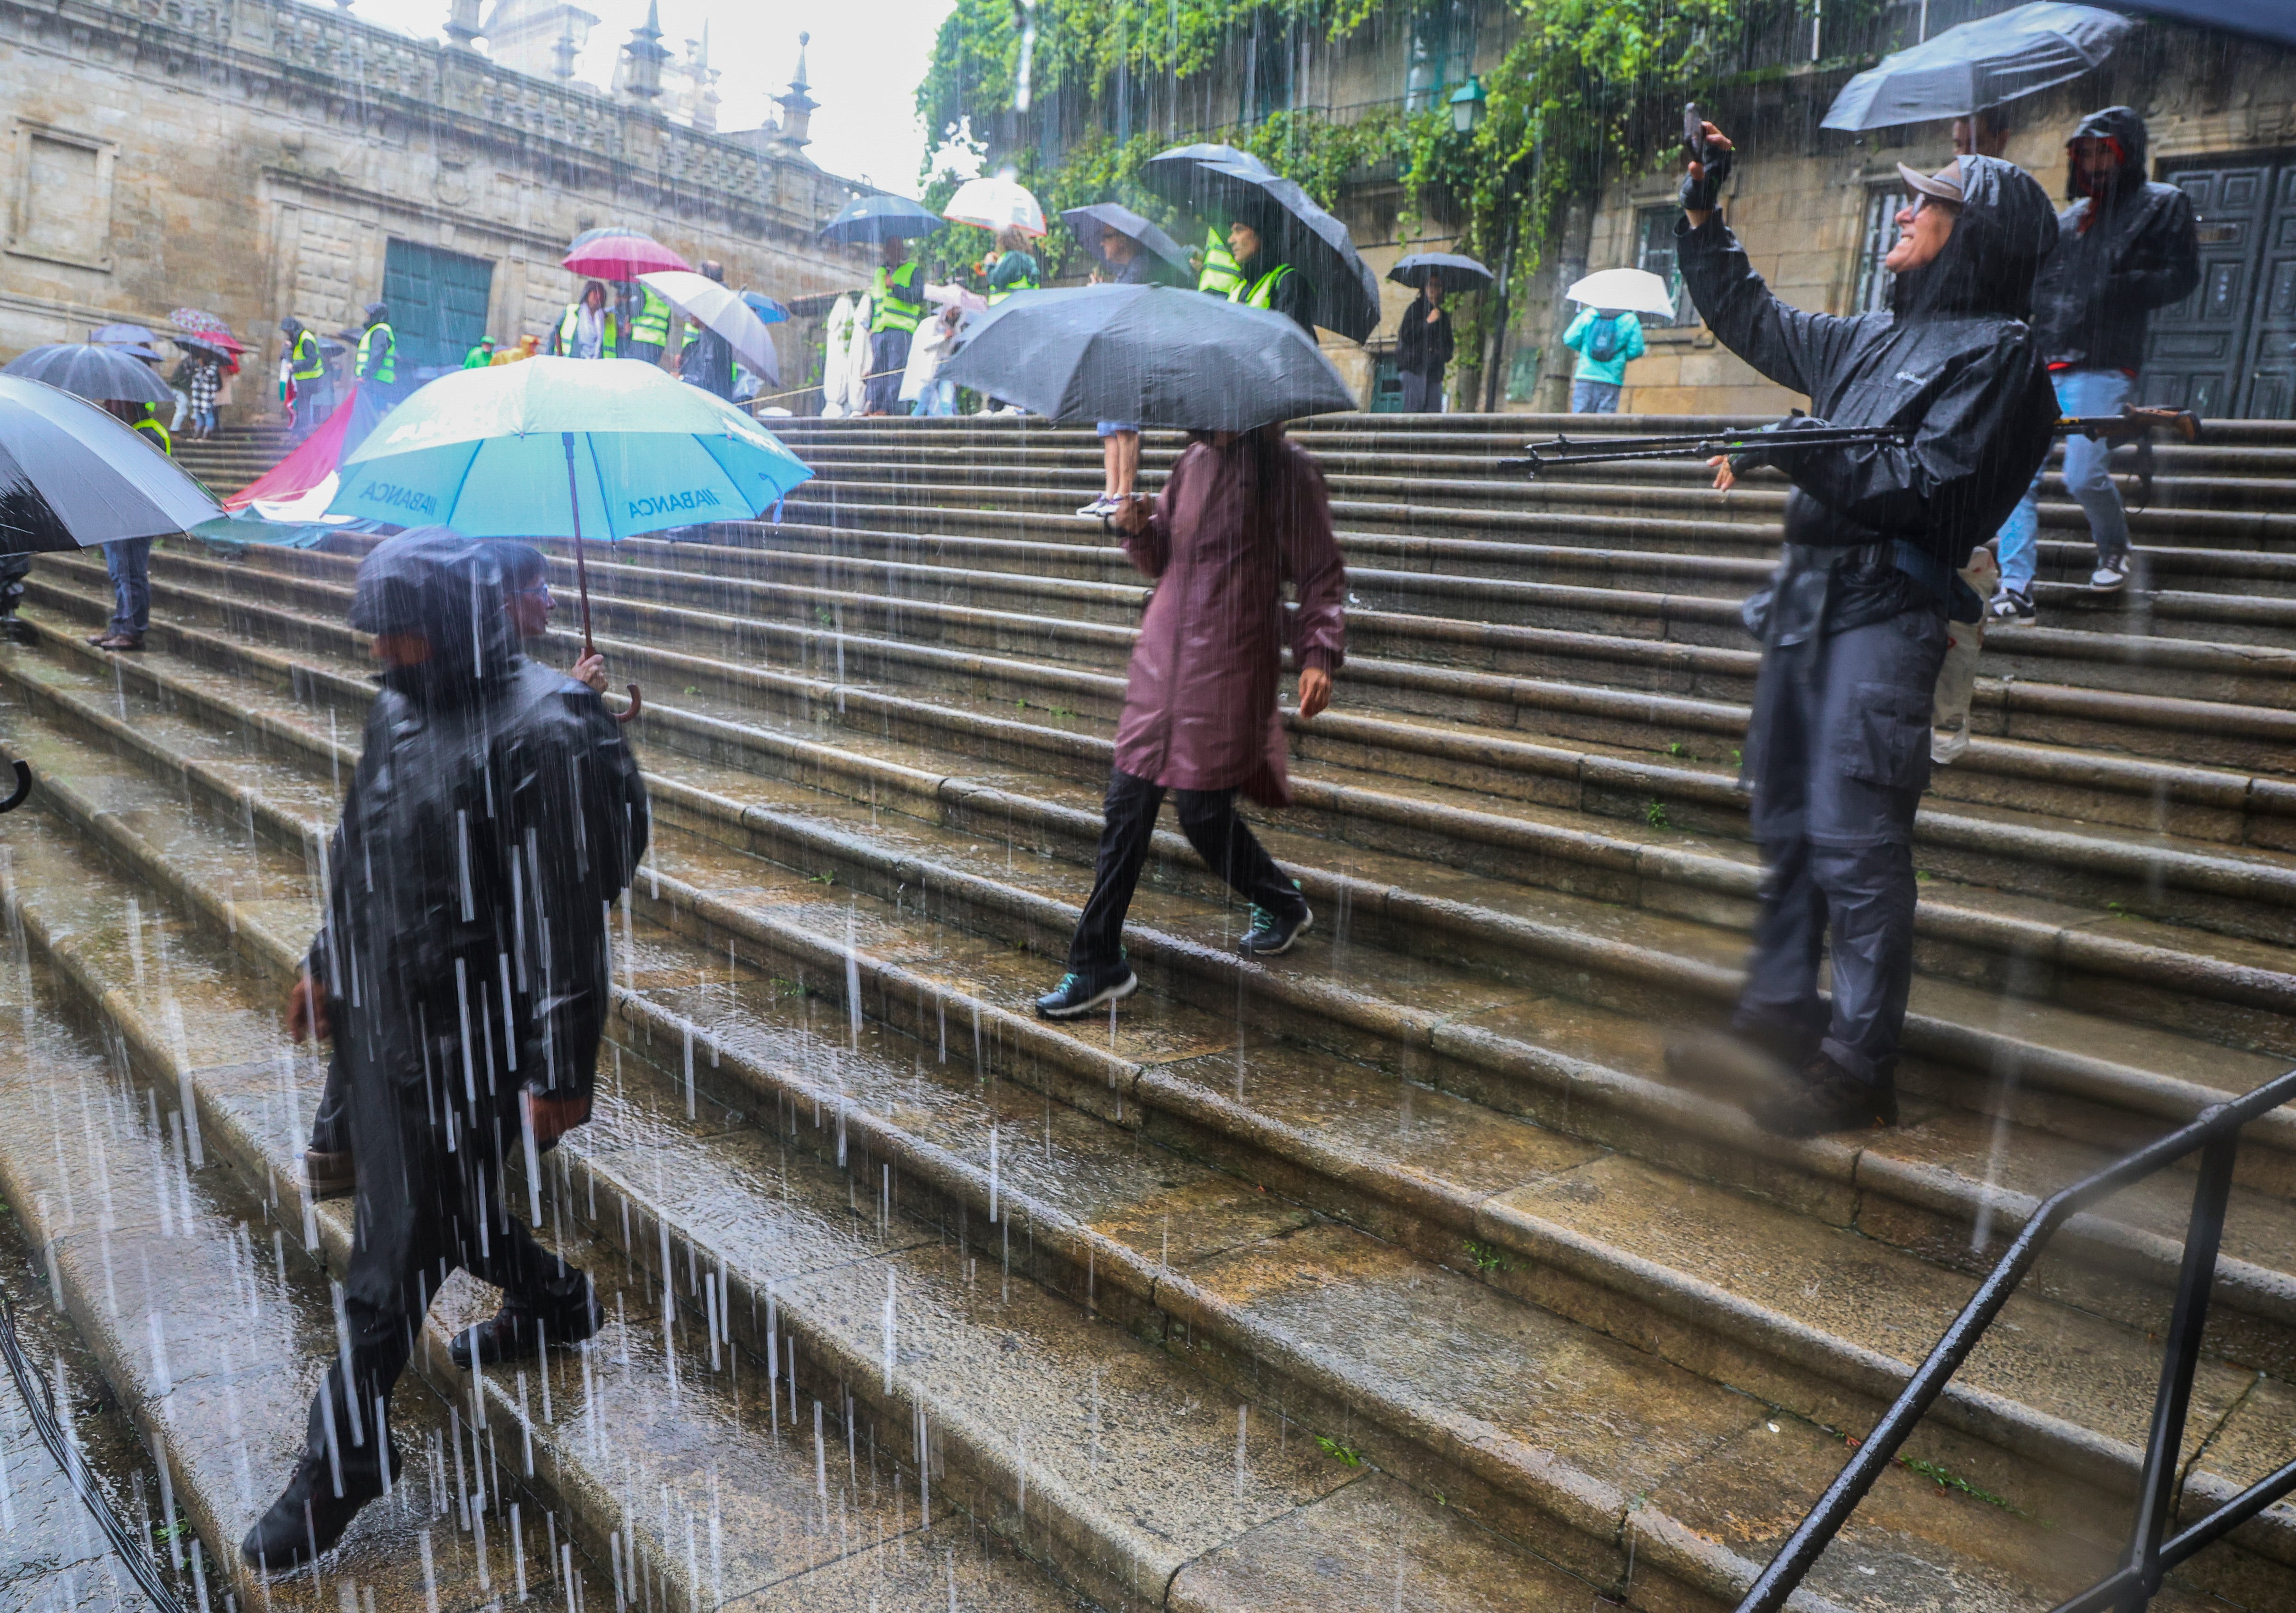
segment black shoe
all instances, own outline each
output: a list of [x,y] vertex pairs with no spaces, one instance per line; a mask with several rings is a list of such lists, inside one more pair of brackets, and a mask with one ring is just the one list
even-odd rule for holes
[[2004,587],[1993,599],[1988,608],[1988,616],[1996,624],[2032,623],[2037,619],[2037,609],[2028,592],[2010,587]]
[[1239,953],[1248,957],[1261,958],[1283,955],[1312,924],[1312,912],[1303,901],[1295,913],[1282,917],[1255,905],[1250,910],[1253,926],[1236,943]]
[[[381,1473],[343,1472],[343,1495],[335,1496],[330,1465],[325,1459],[304,1456],[282,1494],[248,1532],[241,1547],[246,1563],[272,1575],[299,1568],[329,1551],[342,1538],[359,1510],[385,1493]],[[394,1475],[402,1470],[394,1450],[390,1456]]]
[[1079,1018],[1095,1009],[1129,997],[1138,987],[1137,977],[1128,965],[1119,964],[1114,972],[1090,977],[1071,971],[1064,975],[1056,989],[1037,999],[1036,1011],[1040,1017],[1057,1021]]
[[1750,1107],[1753,1119],[1765,1130],[1782,1136],[1800,1138],[1898,1124],[1898,1110],[1893,1085],[1861,1080],[1821,1054],[1804,1072],[1806,1082],[1798,1092],[1783,1093]]
[[586,1307],[561,1322],[539,1322],[533,1316],[504,1307],[488,1321],[455,1333],[449,1346],[449,1356],[457,1369],[471,1370],[474,1337],[478,1361],[483,1364],[531,1359],[547,1344],[554,1347],[578,1344],[592,1337],[602,1322],[602,1312],[594,1298]]
[[0,617],[0,638],[17,645],[29,647],[37,645],[37,635],[31,626],[12,612]]

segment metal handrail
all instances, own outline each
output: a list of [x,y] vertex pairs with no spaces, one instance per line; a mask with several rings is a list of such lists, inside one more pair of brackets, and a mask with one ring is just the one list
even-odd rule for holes
[[2247,1122],[2296,1098],[2295,1069],[2226,1103],[2210,1107],[2188,1125],[2054,1194],[2040,1206],[1896,1400],[1739,1604],[1738,1613],[1773,1613],[1781,1609],[1979,1342],[2055,1231],[2087,1206],[2200,1150],[2201,1160],[2130,1542],[2120,1569],[2055,1609],[2053,1613],[2141,1613],[2159,1590],[2166,1572],[2296,1488],[2295,1460],[2163,1543],[2173,1504],[2176,1472],[2217,1260],[2240,1130]]

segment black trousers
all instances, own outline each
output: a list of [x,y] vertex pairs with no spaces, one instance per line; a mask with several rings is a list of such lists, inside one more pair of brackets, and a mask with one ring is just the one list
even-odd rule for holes
[[[418,1109],[409,1115],[397,1148],[361,1149],[357,1237],[345,1286],[344,1318],[350,1367],[346,1379],[341,1345],[308,1415],[306,1460],[326,1467],[332,1445],[348,1487],[373,1488],[381,1475],[381,1446],[375,1435],[379,1401],[386,1404],[410,1356],[430,1301],[452,1271],[462,1269],[504,1290],[505,1312],[540,1323],[551,1336],[567,1337],[593,1305],[586,1275],[541,1248],[508,1204],[505,1159],[523,1146],[516,1118],[464,1106],[449,1090],[440,1093],[455,1111],[450,1133],[442,1107],[436,1126]],[[418,1213],[369,1215],[368,1194],[405,1195]],[[417,1088],[409,1094],[421,1106],[426,1096]]]
[[[1095,884],[1069,949],[1069,969],[1092,977],[1112,971],[1122,962],[1121,932],[1150,846],[1165,789],[1149,781],[1115,769],[1105,798],[1103,831],[1099,843]],[[1304,904],[1296,886],[1283,874],[1234,809],[1235,790],[1215,791],[1173,791],[1182,832],[1209,867],[1250,903],[1280,915],[1296,913]]]
[[[1751,823],[1762,857],[1762,908],[1734,1023],[1797,1061],[1820,1050],[1855,1077],[1886,1085],[1892,1081],[1912,975],[1916,883],[1911,846],[1915,817],[1930,774],[1930,716],[1948,630],[1942,616],[1918,610],[1834,635],[1766,651],[1758,680],[1746,755],[1746,775],[1753,790]],[[1820,1001],[1817,972],[1831,938],[1831,1005]]]

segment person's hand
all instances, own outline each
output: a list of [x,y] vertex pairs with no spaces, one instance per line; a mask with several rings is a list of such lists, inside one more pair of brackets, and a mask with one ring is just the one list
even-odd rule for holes
[[1736,480],[1736,474],[1730,455],[1715,455],[1705,462],[1708,467],[1716,471],[1713,485],[1716,490],[1726,493],[1734,487]]
[[1710,160],[1703,163],[1693,160],[1685,161],[1686,176],[1680,188],[1679,199],[1692,228],[1702,227],[1719,203],[1721,190],[1732,169],[1734,144],[1711,121],[1702,122],[1704,142],[1709,150]]
[[1298,682],[1298,714],[1301,720],[1313,719],[1330,705],[1332,686],[1330,672],[1321,666],[1311,665],[1301,668]]
[[286,1020],[291,1040],[298,1044],[312,1040],[325,1041],[332,1036],[324,992],[316,987],[308,973],[300,977],[291,991],[286,1008]]
[[592,1104],[588,1097],[552,1098],[538,1096],[530,1091],[521,1091],[522,1116],[533,1134],[537,1149],[548,1147],[566,1133],[590,1118]]
[[607,679],[603,655],[594,651],[578,659],[570,674],[575,681],[586,684],[603,695],[607,690]]
[[1152,511],[1150,501],[1144,495],[1136,494],[1128,496],[1108,518],[1111,524],[1119,531],[1128,536],[1136,535],[1145,528],[1151,518]]

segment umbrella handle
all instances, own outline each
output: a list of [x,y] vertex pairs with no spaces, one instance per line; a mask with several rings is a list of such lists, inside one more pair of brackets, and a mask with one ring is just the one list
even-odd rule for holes
[[638,685],[633,683],[626,685],[629,699],[629,705],[622,711],[616,714],[617,721],[627,724],[640,716],[643,707],[643,698]]
[[0,801],[0,814],[10,812],[23,805],[30,794],[32,784],[31,770],[25,761],[19,759],[12,763],[16,781],[15,788],[4,801]]

